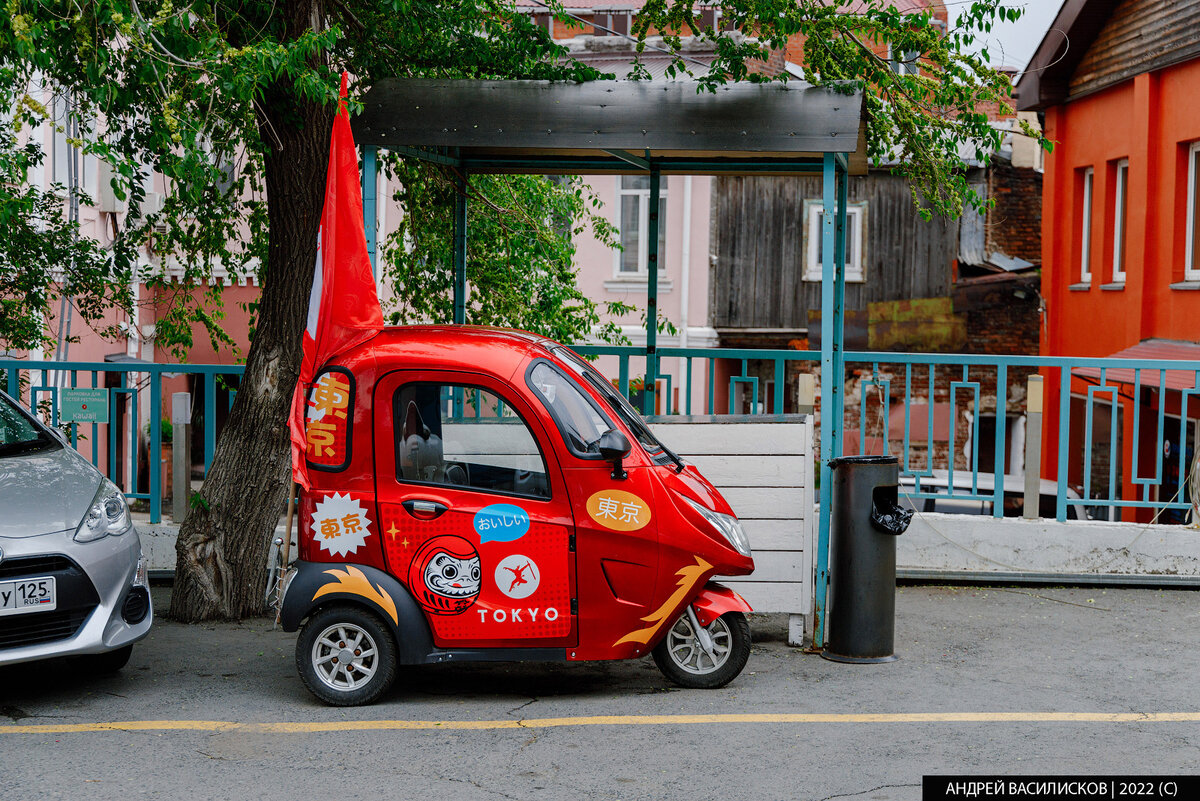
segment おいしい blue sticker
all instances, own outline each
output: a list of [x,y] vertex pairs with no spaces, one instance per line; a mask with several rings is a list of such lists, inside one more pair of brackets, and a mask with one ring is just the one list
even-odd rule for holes
[[528,514],[520,507],[510,504],[493,504],[478,511],[474,517],[474,528],[479,535],[481,544],[491,541],[504,542],[511,542],[519,539],[529,531],[530,521]]

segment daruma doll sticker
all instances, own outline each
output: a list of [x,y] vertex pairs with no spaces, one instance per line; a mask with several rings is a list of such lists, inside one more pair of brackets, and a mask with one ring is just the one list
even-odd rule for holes
[[417,552],[410,565],[409,587],[418,603],[428,612],[438,615],[459,615],[474,604],[481,590],[481,571],[479,555],[472,544],[463,538],[451,535],[440,535],[425,542]]
[[592,495],[588,500],[586,506],[588,514],[594,521],[607,528],[620,531],[633,531],[641,529],[650,522],[651,514],[649,506],[637,496],[621,490],[605,489]]

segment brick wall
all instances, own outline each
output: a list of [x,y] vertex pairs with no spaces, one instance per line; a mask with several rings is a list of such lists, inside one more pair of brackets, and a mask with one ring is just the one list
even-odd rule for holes
[[1016,290],[1025,293],[1025,298],[1017,298],[1010,286],[996,291],[989,304],[976,307],[967,312],[967,337],[970,344],[967,352],[979,354],[1006,355],[1036,355],[1039,349],[1040,321],[1038,296],[1032,289]]
[[1001,252],[1037,264],[1041,263],[1042,190],[1042,173],[1030,168],[1013,167],[1009,161],[995,155],[989,173],[989,196],[996,201],[988,216],[986,246],[989,252]]

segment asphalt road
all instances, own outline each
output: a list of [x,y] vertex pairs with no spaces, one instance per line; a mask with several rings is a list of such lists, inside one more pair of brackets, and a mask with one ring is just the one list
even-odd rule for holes
[[[294,635],[272,630],[269,621],[187,627],[160,620],[120,675],[101,678],[76,675],[74,664],[56,663],[0,669],[0,798],[357,799],[834,799],[918,799],[922,774],[1200,773],[1200,594],[1194,591],[905,587],[898,591],[897,663],[867,666],[836,664],[785,645],[786,621],[780,617],[755,619],[755,647],[745,674],[721,691],[684,691],[669,686],[649,660],[569,665],[462,665],[407,669],[380,704],[340,710],[320,705],[303,687],[294,670]],[[166,608],[166,588],[155,589],[156,608]]]

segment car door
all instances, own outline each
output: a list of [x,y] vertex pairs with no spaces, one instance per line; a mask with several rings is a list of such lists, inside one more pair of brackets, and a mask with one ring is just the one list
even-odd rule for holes
[[485,375],[456,372],[400,371],[383,376],[375,389],[376,486],[386,563],[390,572],[405,584],[427,615],[436,644],[441,647],[551,647],[576,643],[575,597],[574,522],[561,471],[543,427],[518,393]]

